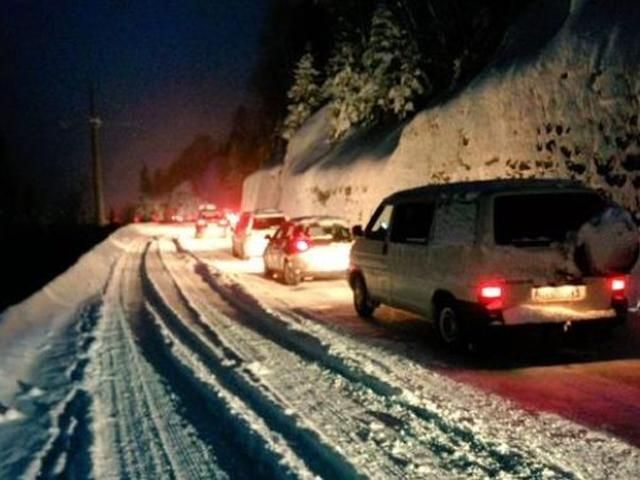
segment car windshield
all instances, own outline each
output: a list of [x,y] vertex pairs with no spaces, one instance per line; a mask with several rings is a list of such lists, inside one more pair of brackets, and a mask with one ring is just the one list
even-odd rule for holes
[[263,230],[278,227],[285,221],[285,218],[279,216],[277,217],[255,217],[253,224],[253,229],[258,230]]
[[499,245],[528,246],[545,246],[555,242],[562,242],[566,240],[568,233],[577,231],[581,225],[603,210],[606,206],[605,200],[596,194],[585,192],[566,192],[564,193],[548,193],[516,194],[497,197],[494,202],[494,233],[495,243]]

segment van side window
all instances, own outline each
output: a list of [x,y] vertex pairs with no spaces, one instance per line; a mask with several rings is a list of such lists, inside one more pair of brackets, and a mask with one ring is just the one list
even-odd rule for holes
[[428,242],[432,223],[434,215],[434,205],[426,202],[414,202],[396,205],[391,233],[391,241],[395,243],[402,243],[425,244]]
[[393,205],[386,205],[383,207],[378,209],[369,223],[365,231],[365,238],[376,240],[383,240],[386,238],[390,223],[393,209]]
[[469,202],[453,201],[438,206],[434,218],[434,224],[432,234],[432,244],[437,245],[471,245],[475,242],[476,234],[477,212],[477,206],[476,202]]

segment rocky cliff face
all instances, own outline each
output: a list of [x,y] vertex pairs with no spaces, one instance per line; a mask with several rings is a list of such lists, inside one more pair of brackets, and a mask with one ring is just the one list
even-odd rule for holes
[[630,208],[638,209],[640,182],[640,33],[640,4],[630,0],[603,2],[599,0],[542,0],[534,5],[509,32],[495,61],[467,88],[419,113],[410,121],[392,130],[356,133],[337,146],[328,142],[326,110],[318,111],[291,140],[284,165],[255,173],[245,181],[242,207],[277,206],[291,215],[325,213],[342,215],[354,222],[363,222],[383,197],[396,190],[429,183],[501,177],[572,177],[606,190]]

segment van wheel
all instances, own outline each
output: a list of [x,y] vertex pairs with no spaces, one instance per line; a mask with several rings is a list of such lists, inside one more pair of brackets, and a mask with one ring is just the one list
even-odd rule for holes
[[284,266],[283,275],[284,284],[294,286],[300,284],[300,273],[296,272],[291,263],[287,261]]
[[460,318],[459,313],[453,301],[448,301],[437,307],[436,311],[435,326],[440,341],[446,346],[452,349],[457,350],[462,349],[466,344],[467,337],[464,325]]
[[352,284],[354,306],[357,313],[361,318],[370,318],[372,315],[377,305],[372,300],[369,295],[365,282],[361,275],[358,275],[354,277]]

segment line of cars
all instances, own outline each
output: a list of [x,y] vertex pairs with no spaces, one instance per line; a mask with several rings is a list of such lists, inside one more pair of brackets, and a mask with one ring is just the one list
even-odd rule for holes
[[324,216],[308,216],[289,219],[280,210],[258,210],[251,212],[242,212],[232,234],[232,254],[238,258],[263,257],[265,275],[271,278],[278,277],[287,285],[296,285],[306,278],[333,277],[345,277],[348,269],[352,237],[347,220],[338,217]]
[[[398,192],[383,200],[365,227],[355,225],[351,230],[345,218],[326,216],[308,216],[289,219],[279,210],[259,210],[241,213],[232,235],[232,253],[238,258],[263,257],[265,275],[278,278],[285,284],[296,285],[308,277],[345,277],[353,292],[354,307],[359,316],[368,318],[381,303],[409,311],[431,320],[441,341],[452,348],[466,345],[471,337],[487,327],[533,324],[562,324],[566,330],[576,323],[599,323],[611,328],[626,321],[628,306],[629,272],[638,259],[638,232],[630,215],[595,191],[575,182],[556,180],[502,180],[429,186]],[[606,223],[607,214],[617,222],[604,236],[600,246],[583,240]]]

